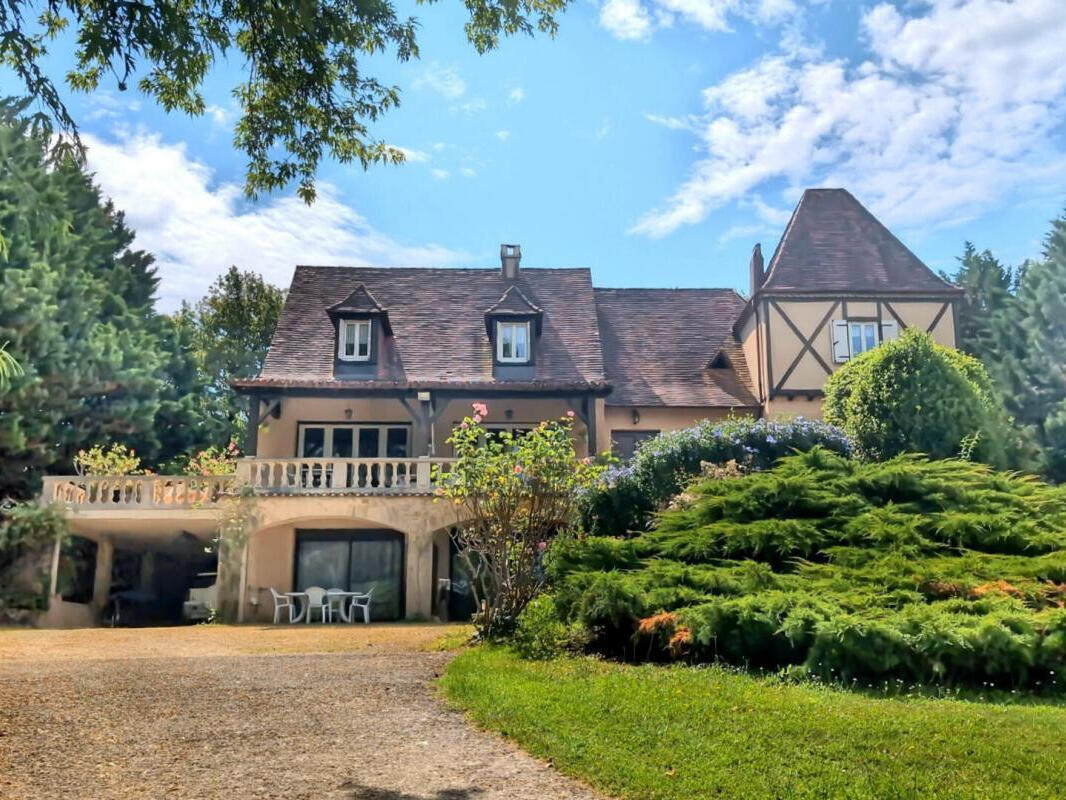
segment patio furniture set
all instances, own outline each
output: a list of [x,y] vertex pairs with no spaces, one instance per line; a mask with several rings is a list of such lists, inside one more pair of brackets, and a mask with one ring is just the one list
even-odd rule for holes
[[322,623],[333,622],[336,616],[345,623],[355,623],[359,611],[365,624],[369,624],[372,592],[355,592],[334,588],[310,587],[302,591],[280,592],[271,587],[270,591],[274,602],[273,624],[279,624],[282,610],[288,609],[288,620],[290,624],[302,622],[309,624],[317,612]]

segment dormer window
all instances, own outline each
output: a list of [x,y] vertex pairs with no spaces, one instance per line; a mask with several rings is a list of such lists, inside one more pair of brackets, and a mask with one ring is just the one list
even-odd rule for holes
[[341,320],[339,327],[338,358],[345,361],[369,361],[371,357],[371,342],[372,320]]
[[521,322],[497,321],[496,326],[497,361],[501,363],[516,364],[528,363],[530,359],[530,322],[526,320]]

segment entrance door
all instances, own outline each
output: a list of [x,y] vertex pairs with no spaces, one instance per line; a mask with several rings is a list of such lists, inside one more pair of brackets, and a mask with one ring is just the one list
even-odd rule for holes
[[360,592],[372,591],[371,620],[391,620],[403,618],[404,610],[404,539],[402,533],[385,530],[306,530],[297,532],[294,585],[298,592],[315,585],[327,589],[335,588]]

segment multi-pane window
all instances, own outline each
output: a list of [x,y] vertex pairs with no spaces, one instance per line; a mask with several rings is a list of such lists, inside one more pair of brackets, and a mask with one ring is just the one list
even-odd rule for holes
[[841,363],[873,349],[883,342],[891,341],[898,336],[899,326],[896,320],[842,319],[832,321],[831,332],[833,357],[837,363]]
[[339,329],[339,345],[338,352],[340,360],[357,361],[369,361],[371,354],[371,320],[342,320]]
[[850,352],[853,357],[876,347],[879,342],[876,322],[849,322]]
[[350,424],[320,425],[301,425],[299,431],[299,456],[306,458],[406,458],[410,456],[409,446],[410,428],[404,425],[354,425]]
[[497,325],[497,361],[504,363],[525,363],[529,362],[530,348],[529,335],[530,327],[528,321],[518,322],[507,322],[499,321]]

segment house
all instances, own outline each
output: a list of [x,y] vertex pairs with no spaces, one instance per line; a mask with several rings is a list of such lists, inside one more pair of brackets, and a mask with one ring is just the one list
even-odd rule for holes
[[[489,428],[521,430],[573,411],[577,449],[591,454],[612,448],[625,458],[645,438],[710,417],[819,415],[824,380],[842,363],[915,325],[952,347],[959,289],[940,279],[844,189],[806,190],[768,263],[756,244],[750,262],[750,295],[746,299],[730,289],[615,289],[594,287],[588,268],[529,269],[517,245],[502,245],[500,266],[489,269],[413,269],[323,266],[298,266],[262,374],[235,385],[249,400],[250,433],[236,479],[255,493],[255,525],[241,559],[236,600],[243,620],[267,620],[273,608],[269,589],[287,590],[315,585],[374,590],[374,618],[445,616],[461,587],[448,532],[456,523],[454,506],[433,502],[434,467],[448,467],[450,432],[475,401],[487,403]],[[88,624],[102,607],[117,576],[149,592],[159,591],[160,576],[188,571],[188,553],[209,543],[218,525],[218,501],[233,479],[154,476],[118,478],[48,477],[43,499],[67,504],[75,533],[95,543],[95,571],[88,603],[54,598],[44,624]],[[59,559],[58,548],[53,566],[53,596]]]

